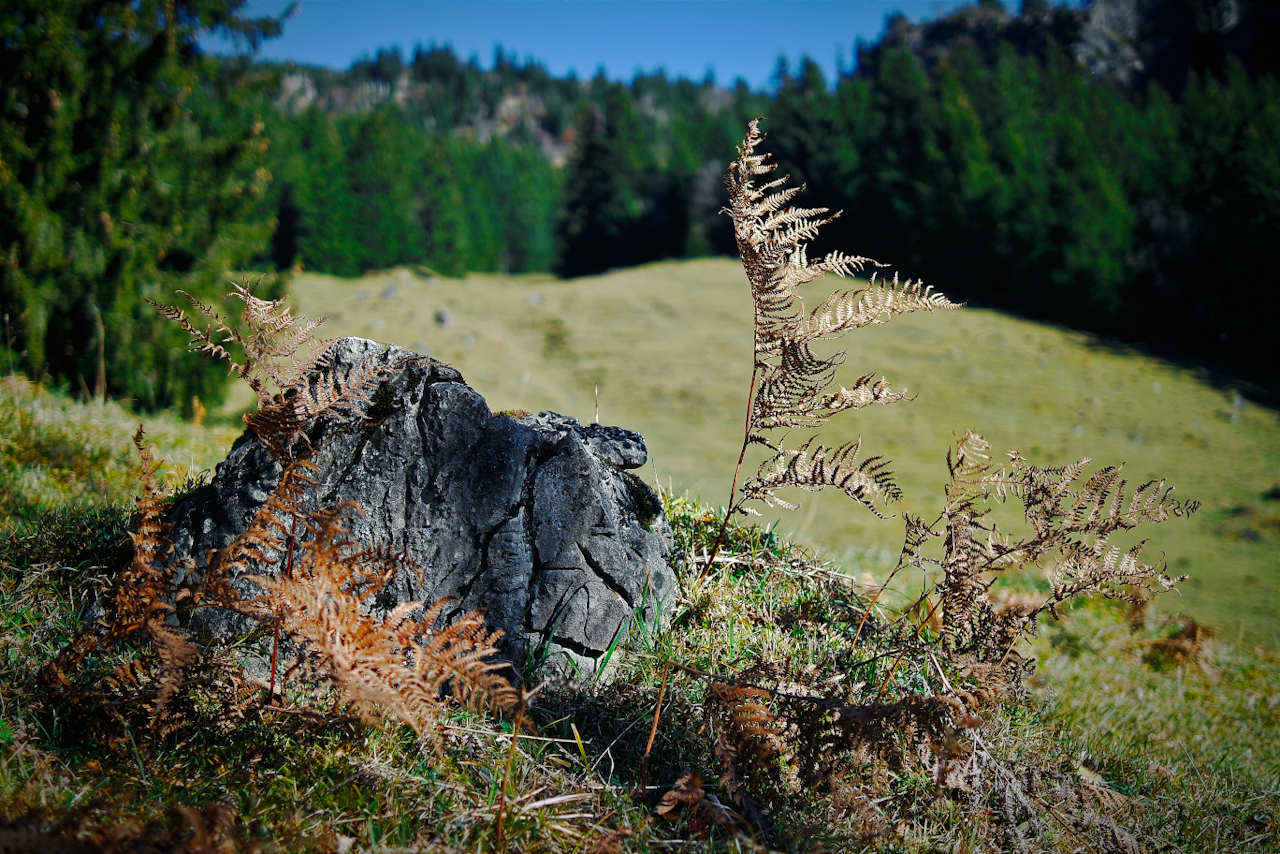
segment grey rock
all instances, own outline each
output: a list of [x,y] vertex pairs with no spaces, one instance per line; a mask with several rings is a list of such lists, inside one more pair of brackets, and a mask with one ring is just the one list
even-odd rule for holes
[[[641,435],[618,427],[584,426],[572,418],[548,412],[516,418],[494,413],[455,369],[401,348],[349,337],[335,344],[334,369],[345,372],[366,360],[398,367],[381,385],[362,422],[345,428],[323,416],[309,427],[317,473],[301,504],[308,511],[353,499],[365,513],[351,519],[356,541],[406,550],[422,573],[403,571],[374,599],[373,610],[384,614],[402,601],[432,602],[454,596],[447,618],[482,607],[489,625],[505,632],[504,651],[520,675],[559,673],[580,677],[599,675],[616,651],[667,620],[673,603],[672,534],[655,492],[627,470],[643,466],[648,456]],[[210,550],[225,547],[244,531],[278,482],[282,469],[252,433],[245,432],[210,482],[174,509],[170,517],[175,557],[192,557],[198,575],[206,568]],[[222,640],[254,628],[250,618],[212,607],[192,614],[192,628]],[[243,578],[231,580],[243,596],[252,597],[258,588]]]

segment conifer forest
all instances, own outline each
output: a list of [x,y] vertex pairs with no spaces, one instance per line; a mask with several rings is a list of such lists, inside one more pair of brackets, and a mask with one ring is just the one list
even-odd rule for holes
[[860,46],[855,70],[827,80],[814,62],[778,60],[773,91],[651,74],[623,83],[603,79],[558,79],[497,49],[489,68],[444,48],[386,49],[342,72],[202,56],[193,39],[204,30],[234,30],[250,42],[271,37],[283,22],[243,18],[232,4],[189,0],[172,20],[146,13],[152,4],[18,3],[4,16],[0,141],[0,307],[9,317],[6,345],[27,372],[161,408],[197,395],[215,400],[226,383],[216,370],[173,357],[178,341],[141,302],[179,287],[211,299],[231,269],[304,269],[347,276],[410,263],[450,277],[469,271],[548,272],[573,277],[655,260],[735,253],[721,176],[747,121],[764,116],[768,150],[816,204],[844,212],[815,249],[857,242],[959,298],[1094,332],[1253,382],[1258,394],[1274,398],[1277,385],[1275,242],[1280,215],[1280,93],[1275,74],[1276,12],[1255,3],[1234,31],[1218,32],[1208,3],[1182,2],[1148,26],[1146,64],[1134,72],[1112,57],[1084,56],[1087,14],[1031,1],[1013,16],[997,4],[979,4],[922,27],[891,19],[880,42]]

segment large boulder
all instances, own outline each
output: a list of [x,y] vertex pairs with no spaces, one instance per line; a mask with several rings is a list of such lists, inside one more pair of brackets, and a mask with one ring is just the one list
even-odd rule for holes
[[[320,416],[307,432],[315,452],[315,481],[300,503],[306,511],[354,500],[364,511],[351,519],[356,540],[406,551],[422,572],[402,571],[374,600],[374,611],[385,613],[402,601],[432,602],[454,596],[448,616],[485,608],[489,625],[505,632],[505,654],[526,679],[535,670],[581,677],[598,674],[612,652],[667,619],[673,602],[672,535],[656,493],[629,471],[645,464],[648,455],[641,435],[615,427],[581,426],[575,419],[549,412],[518,417],[493,412],[455,369],[395,346],[348,337],[335,344],[332,369],[343,374],[366,360],[393,367],[354,428]],[[246,529],[277,483],[282,469],[253,433],[245,432],[210,482],[174,509],[169,518],[175,558],[190,557],[202,573],[211,549],[223,548]],[[194,611],[191,628],[224,639],[253,628],[252,619],[221,609]],[[243,598],[259,592],[250,581],[233,579]]]

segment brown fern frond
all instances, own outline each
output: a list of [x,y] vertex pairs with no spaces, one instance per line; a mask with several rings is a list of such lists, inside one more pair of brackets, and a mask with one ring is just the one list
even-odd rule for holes
[[153,727],[158,725],[168,704],[178,693],[182,685],[185,672],[200,661],[200,650],[191,641],[186,633],[168,622],[175,609],[166,603],[157,603],[152,607],[143,627],[152,641],[161,665],[156,674],[159,684],[151,715]]
[[[204,330],[193,324],[182,310],[147,300],[164,316],[178,324],[190,337],[189,349],[227,362],[232,372],[238,374],[255,392],[260,407],[268,407],[276,395],[292,388],[313,364],[329,342],[315,339],[312,334],[327,318],[310,319],[292,316],[292,309],[285,305],[287,297],[276,300],[263,300],[252,294],[261,277],[251,285],[246,278],[234,286],[230,295],[244,303],[243,317],[248,331],[243,331],[217,310],[184,291],[178,291],[201,316],[209,319],[210,323]],[[243,361],[238,361],[224,345],[238,345],[244,352]],[[308,358],[299,358],[298,352],[305,347],[308,352]]]
[[794,509],[794,505],[776,496],[776,490],[788,485],[809,491],[817,491],[828,486],[835,487],[879,517],[876,502],[892,503],[901,499],[901,494],[884,459],[876,455],[857,462],[861,439],[832,448],[819,445],[810,450],[812,439],[793,451],[780,444],[774,457],[761,464],[756,476],[743,485],[742,493],[745,498],[759,500],[770,506],[776,505]]
[[177,323],[190,336],[189,351],[205,354],[216,360],[228,362],[230,373],[236,373],[257,393],[260,401],[270,397],[253,374],[251,366],[244,362],[237,361],[231,352],[220,345],[238,340],[235,331],[223,315],[185,291],[177,290],[200,315],[212,321],[203,329],[198,328],[188,319],[184,310],[155,302],[147,298],[143,299],[166,318]]
[[508,665],[494,659],[500,633],[486,628],[481,612],[473,611],[462,615],[443,628],[435,629],[426,615],[418,622],[418,633],[427,639],[413,650],[415,671],[430,684],[439,684],[459,704],[476,711],[486,707],[497,710],[513,708],[519,696],[502,672]]
[[332,356],[327,350],[315,364],[313,370],[303,373],[281,394],[244,416],[244,420],[276,459],[286,461],[297,455],[295,445],[313,419],[323,416],[334,426],[341,427],[363,419],[366,408],[373,402],[373,392],[387,376],[405,367],[403,363],[377,365],[368,360],[351,369],[345,376],[332,370]]
[[224,607],[234,607],[241,597],[227,581],[231,577],[277,563],[285,556],[290,539],[297,534],[299,521],[306,522],[301,504],[307,489],[316,485],[313,474],[318,468],[307,459],[293,459],[285,465],[275,488],[258,510],[248,528],[229,545],[210,554],[204,582],[206,597]]
[[244,415],[244,422],[260,440],[274,458],[282,461],[292,459],[294,455],[294,445],[298,437],[302,435],[308,419],[305,415],[301,414],[289,399],[275,399]]
[[[1101,595],[1139,605],[1149,595],[1169,590],[1181,579],[1168,576],[1163,565],[1142,562],[1143,541],[1124,551],[1109,544],[1108,537],[1114,532],[1195,512],[1199,503],[1177,501],[1163,480],[1146,482],[1129,495],[1119,466],[1102,467],[1077,484],[1089,459],[1055,467],[1034,466],[1019,454],[1010,452],[1008,462],[996,469],[989,456],[989,444],[977,434],[966,433],[946,456],[950,475],[942,531],[913,516],[908,521],[902,560],[918,566],[937,565],[944,571],[934,591],[939,595],[945,648],[954,653],[971,653],[980,661],[991,657],[1006,660],[1020,637],[1035,634],[1037,616],[1046,611],[1057,617],[1057,606],[1077,596]],[[997,609],[987,596],[997,570],[1021,571],[1034,566],[1044,567],[1052,591],[1039,605],[1024,604]],[[984,519],[988,511],[980,505],[990,499],[1019,499],[1032,536],[1017,538],[1003,533]],[[941,558],[927,558],[922,551],[929,541],[940,536],[944,544]]]
[[[427,608],[412,602],[399,605],[382,622],[363,612],[362,605],[391,580],[408,559],[384,549],[362,550],[351,538],[347,518],[359,508],[351,504],[316,511],[306,519],[307,542],[297,544],[292,572],[268,576],[248,576],[264,593],[247,605],[258,613],[280,615],[282,629],[317,652],[323,661],[325,676],[358,706],[385,709],[440,748],[441,697],[448,696],[469,708],[512,708],[519,697],[501,671],[507,666],[495,659],[500,632],[487,630],[479,612],[468,612],[441,629],[435,626],[450,599],[442,600]],[[424,614],[415,620],[409,616],[421,608]]]
[[[253,295],[257,282],[252,286],[245,280],[234,286],[230,295],[244,303],[244,320],[249,331],[247,336],[233,330],[232,335],[245,351],[247,363],[252,365],[255,376],[270,380],[278,390],[283,391],[293,386],[302,374],[311,367],[328,342],[314,340],[311,333],[326,321],[325,317],[313,319],[292,316],[292,309],[286,305],[287,296],[274,300],[264,300]],[[305,344],[309,350],[308,359],[298,359],[298,352]]]
[[721,683],[711,683],[707,689],[707,710],[716,722],[716,738],[715,751],[722,764],[721,782],[726,792],[740,807],[753,826],[767,833],[771,823],[758,799],[781,781],[780,762],[784,755],[786,723],[766,705],[772,695],[764,689]]
[[[169,526],[162,521],[168,502],[156,484],[158,464],[149,446],[145,445],[143,427],[139,427],[132,439],[140,457],[139,475],[142,491],[136,503],[138,514],[136,531],[129,533],[135,547],[131,564],[117,577],[106,603],[106,617],[82,629],[46,668],[42,678],[48,686],[59,690],[71,687],[70,672],[79,668],[87,656],[102,647],[141,633],[153,646],[160,664],[155,674],[156,694],[152,712],[152,723],[157,726],[168,705],[181,688],[186,671],[199,662],[201,653],[175,621],[174,570],[187,567],[186,563],[166,562],[172,547],[165,533]],[[135,693],[140,687],[137,659],[117,669],[104,682],[115,690]]]

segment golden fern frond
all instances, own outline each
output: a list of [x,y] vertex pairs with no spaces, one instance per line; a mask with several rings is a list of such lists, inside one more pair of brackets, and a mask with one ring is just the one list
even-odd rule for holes
[[[436,618],[429,610],[417,624],[424,641],[413,650],[415,671],[426,682],[448,690],[454,701],[476,712],[486,706],[495,709],[511,709],[519,699],[518,693],[502,673],[508,665],[495,659],[500,632],[486,628],[482,613],[474,611],[463,614],[445,627],[437,629],[433,627]],[[450,599],[442,599],[434,608],[441,610]]]
[[809,428],[819,426],[840,412],[872,405],[892,403],[907,399],[908,392],[893,392],[883,378],[876,380],[873,374],[861,375],[849,389],[842,385],[833,390],[836,370],[846,356],[842,350],[826,360],[815,356],[804,341],[784,340],[781,344],[779,362],[759,362],[757,368],[759,379],[752,411],[752,426],[756,431],[783,428]]
[[908,392],[904,389],[901,393],[890,390],[884,377],[876,381],[874,374],[867,374],[858,378],[851,388],[841,387],[836,391],[823,396],[819,404],[822,409],[832,415],[845,410],[858,409],[875,404],[884,404],[893,403],[908,399]]
[[1127,482],[1119,477],[1123,466],[1104,467],[1091,476],[1066,512],[1065,529],[1072,531],[1092,531],[1102,534],[1131,529],[1145,522],[1163,522],[1171,516],[1183,516],[1198,509],[1199,502],[1184,503],[1172,497],[1172,487],[1165,487],[1165,480],[1147,482],[1138,487],[1130,499],[1128,510],[1123,510]]
[[1171,589],[1187,576],[1171,577],[1165,573],[1163,564],[1145,564],[1139,558],[1147,540],[1141,541],[1126,550],[1110,545],[1104,535],[1089,543],[1071,541],[1063,545],[1061,558],[1046,574],[1051,586],[1052,595],[1043,607],[1056,617],[1056,605],[1080,594],[1098,593],[1135,605],[1145,603],[1145,598],[1134,591],[1162,592]]
[[957,482],[970,481],[980,476],[990,469],[991,464],[989,455],[990,445],[985,438],[969,430],[956,443],[953,456],[952,449],[948,449],[946,460],[951,481],[954,486]]
[[876,515],[883,517],[876,507],[876,502],[893,503],[901,499],[901,492],[892,478],[892,472],[887,469],[888,462],[878,455],[857,462],[861,439],[832,448],[819,445],[810,450],[812,439],[793,451],[779,444],[775,456],[761,464],[756,476],[743,485],[742,494],[745,498],[763,501],[767,506],[797,507],[774,494],[782,487],[791,486],[810,491],[817,491],[828,486],[835,487]]
[[835,382],[835,372],[842,359],[842,354],[837,354],[829,359],[818,359],[803,342],[783,341],[779,364],[761,363],[757,367],[760,376],[753,406],[752,426],[757,430],[766,430],[780,427],[805,428],[818,426],[827,420],[822,403],[823,396]]
[[495,660],[500,632],[487,630],[479,612],[465,614],[443,629],[434,627],[449,600],[445,599],[426,609],[418,621],[408,617],[423,606],[412,601],[398,606],[382,622],[363,612],[362,606],[395,576],[408,558],[386,550],[359,550],[351,537],[348,515],[360,512],[358,506],[348,503],[312,513],[305,522],[309,540],[296,546],[293,570],[270,576],[248,576],[264,592],[248,605],[261,613],[279,615],[281,628],[316,651],[323,661],[325,674],[350,700],[363,707],[387,710],[440,748],[441,699],[445,694],[474,709],[485,705],[508,709],[518,700],[515,690],[499,671],[505,666]]
[[750,288],[754,308],[753,369],[742,448],[729,499],[729,506],[702,574],[711,568],[732,515],[745,511],[742,501],[756,499],[794,508],[773,494],[779,485],[796,485],[809,490],[833,484],[878,515],[876,500],[896,500],[901,493],[877,457],[857,467],[844,458],[853,446],[834,451],[819,449],[814,459],[779,450],[740,494],[737,487],[747,448],[752,444],[771,445],[763,434],[773,429],[813,429],[843,411],[908,399],[906,391],[893,392],[885,379],[864,373],[849,387],[836,384],[836,373],[845,356],[843,350],[823,359],[810,349],[811,342],[827,339],[913,311],[955,308],[955,304],[916,281],[885,280],[873,274],[866,287],[830,293],[818,308],[807,310],[799,289],[825,273],[855,277],[868,266],[884,266],[868,258],[834,250],[816,262],[808,259],[808,245],[824,226],[840,216],[823,208],[798,208],[789,206],[803,188],[786,188],[787,176],[758,184],[755,180],[777,169],[757,148],[764,138],[757,119],[752,121],[724,178],[730,201],[724,211],[732,217],[736,242]]
[[904,544],[899,562],[922,567],[926,563],[935,563],[939,562],[925,557],[922,550],[928,543],[942,535],[926,522],[924,518],[904,511],[902,515],[905,526]]
[[240,595],[228,580],[241,573],[279,562],[286,554],[289,541],[299,533],[298,524],[303,515],[299,508],[306,490],[317,483],[312,475],[316,468],[315,464],[305,459],[294,459],[285,465],[276,487],[256,512],[248,528],[226,547],[209,553],[204,581],[205,595],[223,607],[251,607],[248,603],[240,604]]
[[[823,305],[808,315],[803,333],[809,340],[833,338],[852,330],[875,324],[884,324],[894,316],[921,310],[954,309],[956,305],[920,282],[911,280],[900,284],[896,274],[891,282],[873,275],[866,288],[848,290],[831,294]],[[828,270],[842,276],[857,273],[869,259],[849,257],[834,251],[813,267]]]

